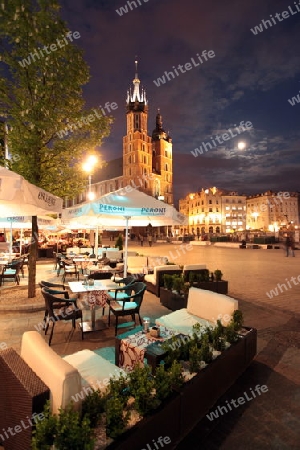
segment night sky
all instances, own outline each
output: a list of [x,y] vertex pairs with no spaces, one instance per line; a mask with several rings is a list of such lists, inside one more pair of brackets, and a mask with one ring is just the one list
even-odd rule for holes
[[[126,93],[133,80],[135,54],[139,61],[138,71],[141,84],[146,90],[149,103],[148,133],[152,134],[158,107],[162,113],[164,130],[169,131],[173,141],[174,199],[182,198],[189,192],[212,186],[250,194],[272,190],[299,191],[300,140],[299,125],[300,99],[293,107],[288,101],[300,93],[300,3],[289,0],[203,0],[135,0],[137,9],[131,1],[132,11],[125,0],[61,0],[63,17],[72,31],[80,31],[81,37],[76,42],[83,50],[91,72],[91,80],[83,90],[88,107],[98,107],[106,102],[117,102],[118,108],[112,113],[115,119],[110,136],[103,143],[101,150],[104,159],[109,160],[122,156],[122,138],[126,132],[125,103]],[[221,144],[205,151],[196,157],[191,153],[204,142],[211,142],[216,135],[222,136],[229,129],[233,130],[243,121],[252,123],[253,127],[247,131],[226,141],[219,137]],[[157,87],[154,82],[166,72],[173,71],[175,78]],[[190,60],[200,63],[197,54],[201,55],[204,50],[214,52],[214,56],[196,67]],[[247,144],[245,150],[239,150],[236,145],[242,140]],[[127,5],[128,12],[120,15],[115,11]],[[178,66],[184,67],[187,62],[193,67],[182,73]],[[251,32],[259,25],[262,31]]]

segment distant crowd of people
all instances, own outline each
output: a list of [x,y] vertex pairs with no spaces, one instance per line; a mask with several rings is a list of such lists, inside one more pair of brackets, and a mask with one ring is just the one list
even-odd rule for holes
[[[152,247],[153,240],[153,236],[150,234],[148,234],[146,238],[148,242],[150,248],[151,247]],[[144,241],[145,239],[143,235],[141,234],[139,234],[138,238],[140,242],[141,247],[142,246],[144,245]]]

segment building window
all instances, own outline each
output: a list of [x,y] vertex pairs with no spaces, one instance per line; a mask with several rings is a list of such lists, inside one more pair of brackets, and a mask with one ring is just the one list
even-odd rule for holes
[[165,152],[165,157],[168,157],[168,153],[166,149]]
[[128,159],[128,164],[131,164],[132,161],[131,156],[131,154]]
[[209,204],[212,204],[212,200],[209,200]]
[[209,212],[212,212],[213,211],[212,208],[209,208]]
[[168,164],[165,164],[165,170],[168,171]]
[[134,118],[135,116],[135,126],[134,124],[136,130],[137,129],[139,128],[139,115],[137,114],[135,114]]

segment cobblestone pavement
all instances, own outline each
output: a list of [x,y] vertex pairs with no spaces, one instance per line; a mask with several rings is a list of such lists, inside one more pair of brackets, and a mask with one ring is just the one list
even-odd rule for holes
[[[252,389],[258,384],[264,384],[269,388],[266,393],[211,421],[205,417],[183,442],[175,447],[179,450],[219,450],[262,450],[266,449],[287,450],[300,450],[300,286],[290,280],[292,276],[296,279],[300,273],[299,261],[300,251],[296,253],[296,258],[286,258],[283,250],[242,250],[238,249],[196,246],[191,249],[185,244],[178,245],[154,244],[152,248],[139,246],[130,242],[130,249],[135,249],[142,254],[167,255],[172,262],[180,264],[204,263],[212,271],[220,268],[224,274],[223,278],[229,281],[229,295],[238,299],[245,318],[245,325],[252,326],[258,329],[258,352],[254,361],[248,369],[217,403],[214,409]],[[69,336],[70,324],[59,324],[53,338],[53,349],[60,354],[68,354],[83,348],[94,348],[113,346],[113,338],[111,330],[86,335],[85,340],[81,342],[79,331],[75,331],[74,336]],[[42,312],[30,313],[4,314],[0,312],[0,341],[19,348],[21,335],[26,329],[32,329],[41,320]],[[152,294],[147,293],[142,310],[142,315],[157,317],[167,311]],[[46,275],[57,280],[51,266],[45,265],[39,276]],[[266,293],[279,288],[278,294],[270,298]]]

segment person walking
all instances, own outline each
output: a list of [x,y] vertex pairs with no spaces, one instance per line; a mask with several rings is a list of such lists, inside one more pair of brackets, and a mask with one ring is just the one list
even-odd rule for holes
[[149,247],[152,247],[152,235],[149,234],[148,237],[148,241]]
[[139,234],[140,245],[143,246],[144,240],[144,238],[142,234]]
[[294,250],[294,243],[292,238],[288,236],[287,235],[285,243],[286,251],[286,257],[288,257],[290,252],[291,252],[291,256],[295,257]]

